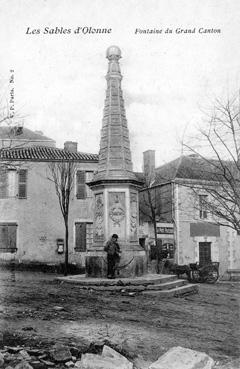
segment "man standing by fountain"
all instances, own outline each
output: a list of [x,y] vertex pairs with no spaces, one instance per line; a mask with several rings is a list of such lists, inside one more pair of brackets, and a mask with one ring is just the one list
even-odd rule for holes
[[107,242],[105,248],[104,246],[104,251],[108,252],[107,253],[107,260],[108,266],[107,277],[112,279],[115,278],[115,274],[116,268],[119,263],[120,259],[120,255],[121,251],[120,252],[120,247],[117,241],[118,241],[118,236],[117,234],[113,234],[110,241]]

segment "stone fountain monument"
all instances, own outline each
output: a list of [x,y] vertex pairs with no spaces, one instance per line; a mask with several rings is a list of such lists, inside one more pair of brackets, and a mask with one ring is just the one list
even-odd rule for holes
[[92,182],[88,184],[93,192],[94,200],[93,245],[87,250],[86,265],[86,272],[88,277],[105,277],[107,273],[107,256],[104,247],[106,243],[110,238],[113,233],[118,234],[120,247],[122,252],[119,270],[120,277],[130,277],[142,275],[146,272],[146,256],[145,251],[139,244],[138,234],[139,222],[138,216],[139,216],[138,191],[141,184],[133,172],[130,148],[129,134],[122,93],[121,84],[122,77],[120,69],[119,60],[121,57],[121,50],[116,46],[112,46],[107,49],[106,56],[108,60],[108,71],[106,76],[107,86],[102,125],[99,158],[98,170],[94,177]]

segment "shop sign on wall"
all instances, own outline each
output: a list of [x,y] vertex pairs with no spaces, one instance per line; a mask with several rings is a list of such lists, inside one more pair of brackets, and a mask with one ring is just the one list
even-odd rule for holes
[[157,234],[173,234],[174,232],[173,227],[157,227]]

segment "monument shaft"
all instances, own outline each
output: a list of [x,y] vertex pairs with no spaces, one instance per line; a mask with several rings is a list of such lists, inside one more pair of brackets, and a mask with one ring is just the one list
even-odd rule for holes
[[98,170],[93,179],[89,185],[93,191],[94,197],[94,222],[93,226],[94,234],[94,243],[88,251],[86,259],[86,270],[88,276],[99,277],[105,276],[107,267],[106,254],[103,248],[113,233],[119,235],[119,242],[121,250],[121,259],[119,269],[120,276],[131,276],[143,274],[146,270],[146,259],[145,252],[139,244],[138,239],[139,216],[138,205],[138,190],[141,184],[133,173],[128,129],[121,86],[122,75],[120,71],[119,60],[121,57],[121,52],[119,48],[115,46],[111,46],[107,51],[107,57],[109,61],[108,70],[106,77],[107,83],[107,88],[104,109],[101,136]]

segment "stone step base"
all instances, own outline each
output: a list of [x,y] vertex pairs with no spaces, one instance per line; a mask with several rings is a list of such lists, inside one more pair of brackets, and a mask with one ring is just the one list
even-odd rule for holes
[[87,278],[82,275],[77,276],[59,277],[57,279],[64,282],[77,284],[80,289],[83,289],[97,291],[114,291],[122,293],[133,293],[137,292],[139,293],[157,295],[163,297],[175,297],[198,292],[198,285],[194,284],[189,284],[187,280],[183,279],[179,279],[174,275],[156,275],[152,274],[143,277],[115,279],[99,278]]
[[188,284],[181,286],[166,290],[146,290],[142,292],[142,294],[153,295],[161,297],[169,297],[167,298],[174,297],[178,297],[182,296],[187,295],[198,293],[199,289],[199,286],[195,284]]
[[148,290],[158,290],[156,291],[163,290],[169,290],[174,288],[183,286],[189,283],[187,281],[182,279],[177,279],[179,280],[170,281],[166,283],[157,284],[151,285],[149,285],[145,288]]
[[141,285],[134,285],[116,286],[118,285],[112,286],[78,286],[82,289],[94,290],[99,291],[113,291],[128,292],[132,292],[153,291],[160,291],[171,290],[175,288],[180,287],[189,283],[185,280],[175,280],[169,282],[157,284]]
[[92,287],[101,286],[119,286],[123,287],[128,286],[146,286],[150,285],[166,283],[168,282],[177,280],[177,275],[169,275],[149,274],[149,275],[133,278],[117,278],[113,279],[103,278],[89,278],[84,275],[74,275],[63,277],[58,277],[57,280],[63,281],[67,283],[72,283],[87,287],[94,286]]

